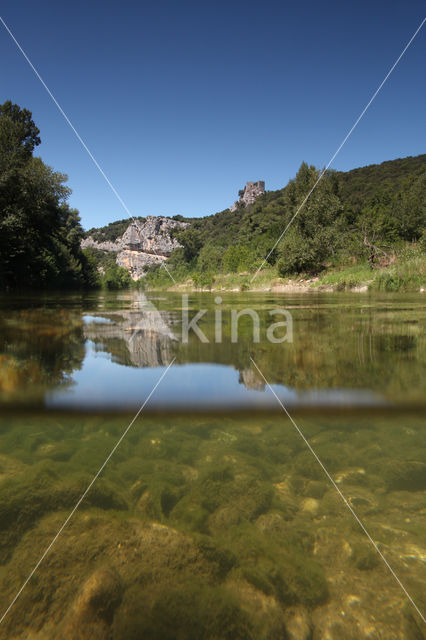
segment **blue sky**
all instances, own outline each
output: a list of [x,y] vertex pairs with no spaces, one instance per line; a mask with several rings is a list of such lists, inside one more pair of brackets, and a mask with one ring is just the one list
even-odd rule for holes
[[[236,199],[238,190],[249,180],[265,179],[267,189],[282,188],[304,160],[321,167],[327,162],[426,13],[424,0],[339,2],[228,1],[204,2],[117,2],[101,1],[62,3],[24,1],[3,3],[2,15],[129,208],[133,215],[204,215],[224,209]],[[69,186],[74,190],[69,203],[79,209],[85,229],[123,218],[126,214],[5,30],[0,26],[0,102],[9,99],[31,110],[41,132],[42,144],[37,150],[46,163],[69,175]],[[425,26],[332,166],[342,170],[425,152],[426,88],[424,66],[426,55],[426,30]]]

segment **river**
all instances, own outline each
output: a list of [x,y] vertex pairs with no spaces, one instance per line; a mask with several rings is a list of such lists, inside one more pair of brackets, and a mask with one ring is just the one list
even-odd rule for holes
[[0,611],[3,638],[131,640],[135,639],[276,640],[415,639],[423,637],[421,615],[424,610],[425,512],[425,307],[420,294],[268,293],[142,293],[133,292],[4,296],[0,301]]

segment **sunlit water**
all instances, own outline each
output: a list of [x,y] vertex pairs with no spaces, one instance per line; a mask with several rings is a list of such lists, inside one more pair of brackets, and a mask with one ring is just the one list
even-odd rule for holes
[[[201,342],[192,331],[187,344],[182,342],[182,297],[175,294],[128,294],[3,299],[0,317],[0,383],[3,414],[0,423],[0,615],[7,607],[167,367],[173,364],[80,506],[0,626],[0,637],[37,639],[249,639],[340,640],[360,638],[417,639],[424,633],[420,616],[302,438],[303,434],[419,609],[424,611],[425,512],[425,313],[422,296],[313,295],[223,294],[220,305],[211,294],[190,295],[189,317],[206,308],[206,312],[198,324],[209,342]],[[266,328],[278,320],[268,313],[280,306],[292,312],[293,341],[274,345],[266,339]],[[241,318],[237,342],[231,340],[231,311],[250,308],[260,315],[260,341],[254,342],[250,317]],[[217,309],[221,309],[221,341],[217,341]],[[292,414],[293,424],[276,399]]]

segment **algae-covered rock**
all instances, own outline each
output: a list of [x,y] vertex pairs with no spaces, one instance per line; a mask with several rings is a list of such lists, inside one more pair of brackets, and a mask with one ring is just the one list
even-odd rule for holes
[[[139,634],[138,617],[146,602],[146,637],[160,637],[175,626],[179,629],[179,616],[185,614],[185,620],[181,627],[181,638],[193,632],[206,612],[209,601],[212,608],[210,615],[211,621],[205,628],[218,629],[223,619],[230,621],[231,612],[235,610],[237,619],[239,614],[233,598],[219,588],[219,583],[234,563],[230,555],[197,543],[190,538],[169,527],[155,523],[148,525],[138,522],[86,513],[79,513],[64,531],[22,594],[4,626],[4,638],[23,638],[40,629],[40,637],[36,640],[76,640],[81,638],[110,639],[114,620],[118,615],[117,631],[123,627],[123,637],[135,627]],[[40,521],[32,531],[25,534],[18,544],[0,585],[0,608],[4,610],[61,526],[63,518],[50,515]],[[133,611],[136,626],[127,626],[127,610]],[[183,609],[193,599],[193,608],[184,613]],[[167,621],[167,606],[171,607],[170,617]],[[170,590],[175,595],[169,600]],[[205,595],[198,598],[197,591]]]
[[223,538],[223,545],[230,549],[235,555],[237,559],[237,563],[234,573],[242,578],[267,595],[274,595],[279,602],[286,606],[297,603],[301,603],[312,606],[326,600],[328,596],[328,588],[322,569],[309,555],[298,541],[298,536],[284,536],[280,539],[272,534],[261,533],[256,526],[247,523],[228,531]]
[[257,640],[287,640],[284,609],[273,595],[268,595],[256,588],[245,580],[232,578],[226,582],[227,588],[233,592],[238,600],[240,606],[247,616],[250,623],[253,637]]
[[324,472],[317,461],[313,456],[310,451],[304,451],[298,455],[297,455],[293,463],[293,467],[294,473],[311,480],[318,481],[322,480],[324,476]]
[[83,585],[67,616],[58,631],[58,635],[64,640],[79,640],[84,637],[88,637],[92,640],[108,640],[110,636],[110,626],[113,620],[115,611],[122,599],[123,589],[120,577],[116,570],[112,568],[97,569]]
[[320,503],[317,499],[310,497],[312,498],[305,498],[302,502],[302,510],[307,513],[308,513],[312,516],[316,516],[318,513],[320,507]]
[[4,455],[0,455],[0,482],[7,479],[18,475],[22,473],[26,470],[26,465],[19,461],[9,456]]
[[219,640],[257,640],[251,631],[248,616],[241,608],[236,597],[226,588],[207,585],[193,579],[180,584],[166,585],[156,593],[147,598],[142,589],[136,585],[127,591],[116,617],[113,628],[114,640]]
[[274,505],[280,510],[283,517],[287,520],[293,519],[299,507],[292,485],[287,478],[279,482],[274,484],[275,491],[274,500]]
[[298,606],[299,607],[291,607],[286,610],[285,617],[285,626],[288,640],[311,640],[312,636],[313,628],[311,617],[309,612],[306,608]]
[[266,483],[250,477],[235,477],[231,467],[226,465],[204,473],[199,479],[191,484],[190,491],[178,502],[171,512],[171,520],[186,523],[193,529],[204,533],[218,531],[234,526],[245,520],[253,520],[269,508],[273,497],[273,489]]
[[272,511],[267,513],[263,514],[257,519],[255,523],[257,528],[262,532],[269,534],[285,536],[288,531],[288,526],[281,513],[276,511]]
[[[64,480],[60,479],[56,473],[43,464],[33,468],[27,473],[2,481],[0,496],[0,560],[4,561],[12,553],[13,546],[23,533],[39,519],[49,512],[73,508],[89,484],[91,478],[81,474],[69,477]],[[117,491],[107,481],[100,479],[91,489],[81,507],[94,506],[104,509],[114,509],[121,510],[126,508],[126,503]]]
[[[424,623],[417,611],[412,607],[411,603],[407,602],[403,610],[403,633],[404,640],[425,640],[426,636],[426,632]],[[419,598],[415,597],[417,605],[424,611],[425,609],[426,599],[424,596]],[[416,596],[418,594],[412,594]]]
[[389,460],[383,466],[383,478],[386,486],[389,490],[406,491],[422,491],[426,489],[426,463],[415,461],[407,461]]
[[374,548],[371,543],[367,542],[359,542],[352,544],[351,562],[358,568],[363,571],[367,571],[376,568],[381,562],[378,552]]
[[224,579],[229,572],[237,563],[237,559],[234,553],[230,549],[221,547],[215,544],[213,540],[210,536],[201,536],[197,542],[199,550],[200,550],[204,558],[211,562],[216,569],[216,576],[221,579]]
[[49,459],[60,462],[64,462],[67,461],[74,455],[76,446],[74,442],[49,442],[51,443],[44,444],[38,447],[37,451],[35,453],[36,458],[42,460]]

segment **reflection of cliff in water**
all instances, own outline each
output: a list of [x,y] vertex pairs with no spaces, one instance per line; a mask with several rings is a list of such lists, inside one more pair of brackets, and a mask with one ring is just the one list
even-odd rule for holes
[[[214,315],[209,308],[198,324],[208,341],[201,341],[194,331],[190,329],[187,343],[180,339],[182,332],[182,315],[180,301],[165,299],[164,309],[158,309],[142,295],[128,310],[108,312],[102,324],[88,324],[84,335],[95,343],[95,348],[107,351],[115,362],[134,367],[163,366],[169,364],[174,356],[176,365],[209,364],[230,366],[239,372],[239,381],[246,389],[261,391],[265,389],[264,381],[251,363],[252,356],[270,384],[278,384],[299,392],[322,390],[338,391],[344,389],[369,390],[385,394],[390,399],[413,397],[420,398],[424,376],[424,342],[420,338],[422,316],[410,309],[390,314],[387,308],[366,307],[352,309],[343,322],[340,308],[327,310],[299,307],[292,309],[297,330],[293,343],[272,344],[262,335],[260,343],[253,343],[252,324],[241,322],[237,341],[233,343],[229,322],[222,322],[223,338],[216,343]],[[189,318],[193,319],[199,306],[203,310],[204,299],[191,303]],[[259,309],[260,327],[268,326],[268,316],[265,310]],[[162,305],[162,299],[155,299],[155,304]]]
[[143,367],[167,366],[173,358],[175,343],[177,339],[169,325],[171,321],[170,314],[160,312],[143,298],[141,308],[135,310],[104,313],[102,317],[86,318],[86,325],[84,329],[85,338],[91,340],[97,349],[109,352],[114,362],[128,366]]
[[239,382],[244,385],[247,389],[251,389],[259,391],[265,391],[265,382],[261,378],[259,374],[252,368],[246,368],[240,371]]
[[[101,316],[86,318],[84,333],[85,338],[93,342],[96,350],[109,352],[113,362],[123,365],[141,368],[148,367],[166,366],[176,357],[176,364],[209,363],[219,363],[233,366],[239,373],[239,382],[249,389],[264,391],[265,386],[264,382],[257,373],[241,362],[238,367],[238,356],[233,349],[219,350],[223,357],[217,357],[218,350],[217,345],[213,345],[216,355],[210,353],[210,349],[204,345],[202,351],[196,354],[197,358],[188,358],[187,350],[180,342],[170,326],[173,322],[173,315],[153,309],[149,308],[135,311],[124,311],[105,313]],[[226,345],[230,347],[235,345]]]

